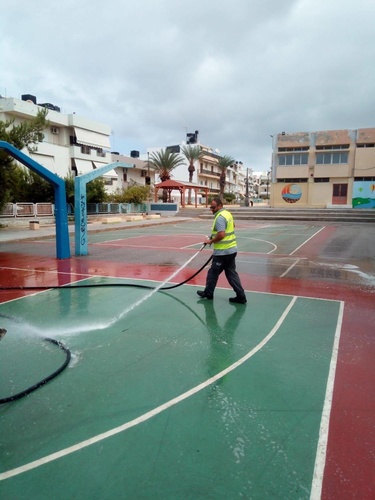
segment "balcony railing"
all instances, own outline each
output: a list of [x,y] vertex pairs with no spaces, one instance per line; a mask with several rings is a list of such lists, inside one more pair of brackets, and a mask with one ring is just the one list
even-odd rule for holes
[[211,170],[203,169],[202,169],[198,172],[203,175],[208,175],[218,177],[220,177],[221,174],[216,172],[212,172]]

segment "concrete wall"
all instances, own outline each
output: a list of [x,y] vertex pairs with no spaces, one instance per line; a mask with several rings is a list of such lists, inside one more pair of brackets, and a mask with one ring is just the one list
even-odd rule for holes
[[[336,206],[341,207],[367,204],[368,208],[372,208],[372,194],[375,189],[375,128],[368,129],[323,131],[313,132],[284,133],[278,134],[277,139],[273,141],[273,181],[280,180],[271,184],[271,206],[288,208],[309,207],[318,208]],[[308,160],[307,165],[278,165],[278,156],[283,155],[301,154],[308,154]],[[343,196],[333,197],[335,183],[347,185],[347,198],[345,203]],[[316,160],[319,153],[332,154],[331,158],[327,159],[327,164],[316,164]],[[328,163],[329,160],[336,161],[336,153],[347,153],[347,163]],[[367,192],[363,197],[360,192]],[[308,182],[301,182],[302,178]],[[363,181],[361,185],[356,183]]]

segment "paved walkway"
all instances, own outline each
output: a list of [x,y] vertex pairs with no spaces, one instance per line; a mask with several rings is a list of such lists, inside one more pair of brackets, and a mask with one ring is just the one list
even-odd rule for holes
[[[88,233],[94,233],[108,231],[128,229],[136,227],[145,227],[157,225],[174,224],[176,223],[190,220],[192,218],[186,217],[163,217],[159,219],[147,219],[136,221],[124,221],[111,223],[93,222],[88,224]],[[0,228],[0,243],[11,242],[22,240],[34,240],[55,237],[56,232],[56,228],[54,224],[49,225],[40,225],[39,229],[35,230],[31,230],[28,226],[24,227],[9,226]],[[75,227],[72,223],[69,227],[69,234],[75,234]],[[0,220],[0,222],[5,226],[6,222]]]

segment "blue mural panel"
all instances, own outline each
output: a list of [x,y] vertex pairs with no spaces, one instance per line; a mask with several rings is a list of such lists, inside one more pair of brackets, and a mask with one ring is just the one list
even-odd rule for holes
[[375,209],[375,181],[355,181],[353,186],[353,190],[352,207],[358,209]]

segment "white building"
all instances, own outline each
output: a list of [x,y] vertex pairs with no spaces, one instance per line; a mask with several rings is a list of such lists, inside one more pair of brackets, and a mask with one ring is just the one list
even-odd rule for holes
[[[200,144],[193,145],[199,145],[203,153],[201,160],[194,163],[195,169],[192,181],[195,184],[209,188],[209,196],[218,196],[220,191],[220,184],[219,180],[221,172],[218,163],[220,156],[220,151]],[[233,166],[227,168],[226,175],[226,182],[225,191],[234,194],[237,202],[244,198],[246,190],[246,177],[247,171],[241,161],[236,161]],[[181,144],[162,148],[155,148],[148,150],[150,154],[164,149],[168,149],[172,152],[179,154],[184,159],[184,163],[176,167],[172,172],[172,178],[177,181],[188,182],[189,178],[188,163],[181,151],[181,147],[185,145],[183,141]],[[204,197],[203,193],[197,203],[204,203]],[[174,193],[174,197],[178,202],[179,198],[179,193]],[[192,192],[192,203],[195,203],[194,192]]]
[[122,190],[128,188],[131,181],[141,185],[152,185],[155,181],[154,170],[150,168],[147,160],[140,159],[138,151],[131,151],[130,157],[119,153],[111,153],[111,162],[122,162],[130,165],[130,168],[122,168],[122,175],[118,175],[114,169],[109,172],[105,175],[106,188],[107,192],[114,192],[117,190]]
[[[74,114],[61,114],[59,107],[49,103],[37,104],[35,96],[25,95],[22,100],[11,98],[0,98],[0,120],[5,121],[14,118],[16,126],[35,117],[42,106],[48,109],[47,119],[50,125],[44,130],[44,141],[38,144],[38,152],[29,155],[35,160],[60,177],[64,177],[70,173],[77,175],[87,172],[105,165],[111,161],[110,146],[110,127],[87,119]],[[26,149],[25,153],[29,154]]]
[[112,192],[119,188],[126,187],[131,179],[145,183],[145,177],[143,173],[145,169],[145,162],[132,158],[128,161],[129,157],[120,157],[111,153],[110,135],[111,130],[109,125],[96,122],[75,114],[62,114],[58,106],[50,103],[37,103],[37,97],[27,94],[20,99],[0,97],[0,120],[5,121],[14,119],[16,125],[36,117],[41,107],[48,109],[47,119],[49,123],[48,127],[43,131],[44,135],[43,142],[39,143],[37,152],[30,154],[25,149],[23,152],[48,169],[62,178],[70,174],[74,176],[84,174],[118,160],[127,163],[136,164],[136,168],[118,170],[119,176],[114,170],[102,175],[106,182],[107,192]]

